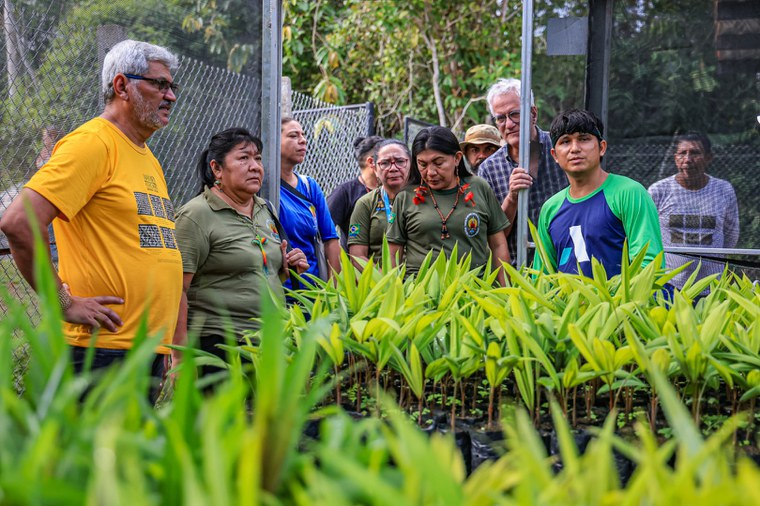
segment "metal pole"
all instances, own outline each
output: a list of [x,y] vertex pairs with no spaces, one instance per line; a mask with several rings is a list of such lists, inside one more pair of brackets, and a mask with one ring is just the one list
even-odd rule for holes
[[[519,154],[519,165],[528,171],[530,167],[531,109],[531,81],[533,18],[533,0],[523,0],[523,7],[521,73],[520,135]],[[516,261],[518,268],[527,263],[528,216],[528,189],[519,191],[518,200],[516,242],[517,257]]]
[[262,143],[264,147],[262,155],[265,169],[265,177],[262,192],[264,197],[270,200],[275,208],[279,208],[280,170],[280,141],[282,54],[282,0],[262,0],[262,63],[261,124]]
[[678,253],[698,255],[716,255],[720,254],[737,255],[760,256],[760,249],[719,248],[695,247],[684,247],[671,246],[663,248],[666,253]]
[[369,101],[366,105],[368,113],[367,136],[375,135],[375,126],[374,128],[375,114],[374,103]]
[[[588,33],[586,77],[585,104],[586,108],[596,114],[607,128],[606,134],[609,134],[609,126],[607,122],[609,90],[609,77],[614,0],[589,0]],[[602,159],[602,167],[606,168],[607,159]]]

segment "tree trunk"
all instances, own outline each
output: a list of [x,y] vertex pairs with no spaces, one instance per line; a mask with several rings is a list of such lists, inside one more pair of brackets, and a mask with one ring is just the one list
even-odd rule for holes
[[4,32],[6,48],[6,57],[8,88],[8,96],[12,98],[19,92],[20,79],[24,72],[28,75],[33,83],[36,81],[34,69],[28,57],[28,45],[23,35],[20,31],[21,24],[17,22],[13,14],[14,9],[11,0],[4,0],[3,5],[3,10]]
[[440,65],[437,48],[434,39],[429,37],[425,29],[431,25],[427,10],[425,13],[425,25],[421,29],[421,34],[427,46],[431,53],[431,57],[433,69],[432,82],[436,107],[438,114],[440,126],[447,126],[446,116],[443,101],[441,94],[440,81]]

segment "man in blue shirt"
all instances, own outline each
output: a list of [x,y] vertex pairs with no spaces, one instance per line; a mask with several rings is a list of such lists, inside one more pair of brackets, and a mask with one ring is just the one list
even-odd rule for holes
[[[547,259],[556,270],[568,273],[580,273],[592,277],[591,258],[596,258],[604,267],[609,278],[620,273],[623,245],[627,239],[630,259],[634,257],[643,249],[647,249],[644,266],[663,250],[657,210],[651,197],[642,185],[626,177],[605,172],[600,164],[607,147],[602,122],[590,111],[572,109],[559,114],[552,123],[550,132],[553,148],[550,152],[567,176],[570,186],[550,198],[542,207],[538,225],[539,238],[547,253]],[[543,268],[541,256],[536,255],[534,266],[538,271]]]

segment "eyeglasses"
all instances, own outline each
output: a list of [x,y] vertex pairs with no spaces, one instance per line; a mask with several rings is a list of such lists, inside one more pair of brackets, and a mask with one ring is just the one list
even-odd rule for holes
[[388,170],[393,165],[400,169],[405,169],[410,160],[399,158],[381,160],[377,162],[377,166],[382,170]]
[[518,124],[520,123],[520,110],[514,110],[505,115],[501,114],[492,116],[493,120],[495,121],[497,125],[503,125],[506,121],[508,117],[513,123]]
[[156,86],[158,90],[165,93],[169,88],[175,94],[177,94],[180,88],[178,84],[169,81],[165,79],[159,79],[151,78],[143,76],[131,74],[125,74],[123,75],[129,79],[140,80],[146,81]]

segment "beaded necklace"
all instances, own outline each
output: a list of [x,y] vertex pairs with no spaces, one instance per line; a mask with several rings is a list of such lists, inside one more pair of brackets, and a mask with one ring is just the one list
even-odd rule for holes
[[430,189],[430,193],[431,199],[434,205],[434,208],[437,212],[441,220],[442,225],[441,230],[441,239],[444,240],[450,238],[447,226],[447,221],[451,216],[457,207],[459,200],[460,192],[461,194],[458,177],[457,179],[457,188],[455,201],[452,208],[445,217],[443,215],[441,211],[435,198],[434,193],[432,189]]

